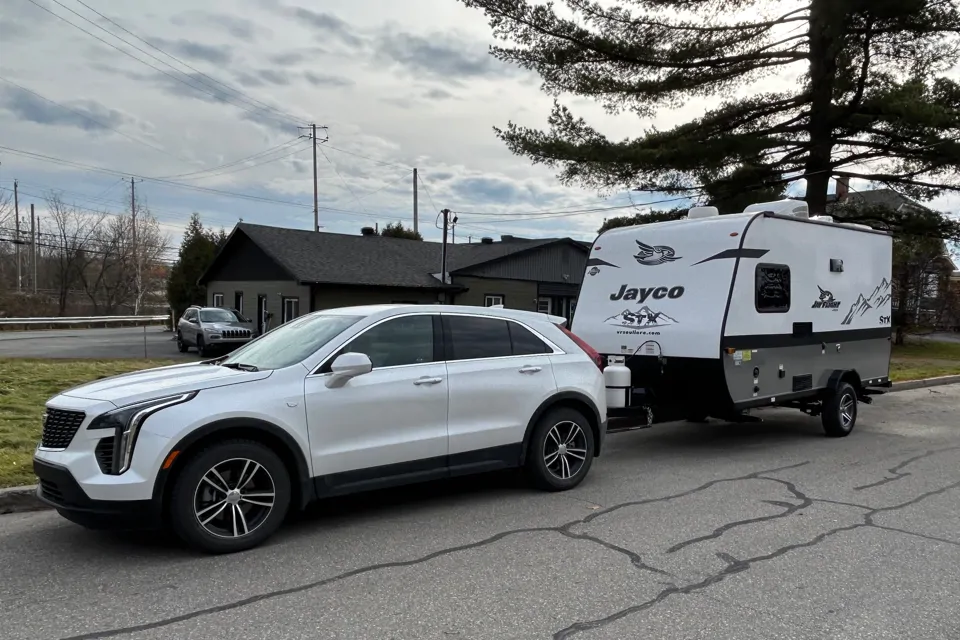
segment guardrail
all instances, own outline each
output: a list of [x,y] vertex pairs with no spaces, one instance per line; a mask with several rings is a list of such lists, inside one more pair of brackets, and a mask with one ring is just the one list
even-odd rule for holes
[[136,326],[162,323],[171,330],[173,326],[172,315],[109,316],[46,317],[14,318],[8,318],[0,317],[0,330],[32,330],[36,329],[69,327],[78,328],[94,328],[124,326]]

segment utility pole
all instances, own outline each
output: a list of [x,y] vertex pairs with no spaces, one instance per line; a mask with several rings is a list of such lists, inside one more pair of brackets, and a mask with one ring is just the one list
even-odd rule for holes
[[[445,284],[447,284],[446,277],[447,272],[446,268],[447,258],[447,244],[448,230],[451,223],[450,216],[451,212],[449,209],[443,209],[441,213],[443,217],[443,229],[441,255],[441,281]],[[452,223],[456,224],[458,217],[454,215]]]
[[20,222],[18,200],[18,181],[14,180],[14,187],[15,221],[15,248],[16,256],[17,278],[17,289],[18,293],[21,292],[22,279],[21,266],[20,243]]
[[135,178],[131,176],[130,180],[131,188],[131,202],[132,246],[135,270],[135,277],[136,295],[134,315],[138,315],[142,298],[142,279],[138,247],[137,228],[137,210],[135,188]]
[[31,229],[31,244],[32,254],[31,258],[32,268],[32,283],[33,293],[37,294],[37,237],[36,220],[34,208],[34,204],[30,203]]
[[314,207],[314,228],[315,232],[319,232],[318,194],[318,178],[317,155],[317,148],[316,125],[312,123],[313,159]]
[[413,229],[414,233],[418,233],[418,172],[417,168],[413,168]]

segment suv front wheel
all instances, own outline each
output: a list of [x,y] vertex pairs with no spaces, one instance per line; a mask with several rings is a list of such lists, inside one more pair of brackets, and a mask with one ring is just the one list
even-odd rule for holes
[[275,533],[285,519],[291,499],[290,477],[281,459],[270,449],[257,441],[234,440],[210,445],[191,457],[175,478],[169,509],[172,528],[182,540],[192,547],[211,553],[231,553],[255,547]]
[[531,435],[526,455],[526,470],[531,480],[538,488],[549,491],[562,491],[574,488],[585,478],[592,464],[595,446],[593,433],[588,421],[579,411],[564,406],[546,412],[537,422]]

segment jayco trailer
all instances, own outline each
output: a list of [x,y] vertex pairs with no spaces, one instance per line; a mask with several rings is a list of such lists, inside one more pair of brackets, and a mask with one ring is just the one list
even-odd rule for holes
[[828,217],[810,218],[804,202],[788,200],[752,205],[740,214],[719,215],[715,207],[692,208],[685,219],[610,230],[599,236],[592,247],[571,329],[605,357],[609,415],[637,415],[646,424],[684,419],[701,420],[710,417],[734,421],[750,420],[747,409],[768,406],[791,406],[822,418],[827,435],[846,436],[855,424],[858,401],[869,402],[877,387],[890,386],[892,237],[861,225],[835,223]]

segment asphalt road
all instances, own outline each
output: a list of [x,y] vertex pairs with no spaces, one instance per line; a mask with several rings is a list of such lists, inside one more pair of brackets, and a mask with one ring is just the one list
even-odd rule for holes
[[180,355],[170,333],[157,326],[147,327],[95,329],[72,329],[16,332],[12,331],[0,332],[0,357],[55,358],[139,358],[168,359],[199,358],[194,350]]
[[609,447],[579,489],[562,494],[537,493],[508,473],[327,501],[292,523],[265,546],[243,554],[217,557],[194,555],[158,536],[121,536],[85,531],[48,512],[0,517],[0,616],[5,640],[44,638],[215,639],[607,639],[643,638],[724,640],[825,639],[957,640],[960,629],[960,385],[891,394],[863,408],[856,433],[837,441],[823,437],[817,420],[787,411],[768,411],[766,423],[749,425],[671,425],[609,437]]

